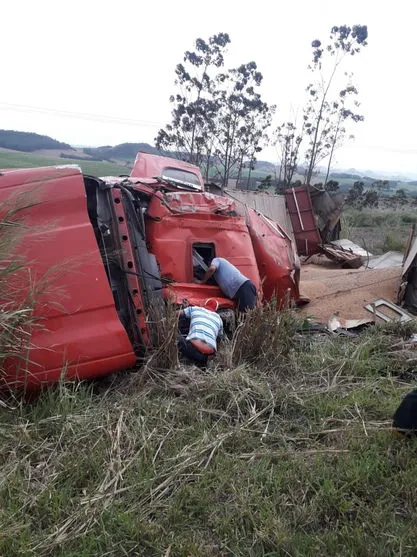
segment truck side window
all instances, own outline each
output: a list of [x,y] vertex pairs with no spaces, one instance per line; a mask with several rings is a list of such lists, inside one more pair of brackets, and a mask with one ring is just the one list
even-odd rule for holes
[[[194,243],[192,246],[193,270],[193,278],[201,280],[210,264],[211,260],[215,257],[215,247],[213,243]],[[217,285],[213,277],[206,283],[208,284]]]

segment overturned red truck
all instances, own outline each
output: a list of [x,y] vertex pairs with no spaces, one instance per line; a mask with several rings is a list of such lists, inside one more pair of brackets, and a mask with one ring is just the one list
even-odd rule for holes
[[[4,216],[7,207],[24,199],[27,207],[21,211],[22,224],[17,252],[25,263],[19,273],[20,285],[23,278],[36,294],[30,342],[25,351],[6,361],[1,379],[3,383],[32,388],[56,382],[64,375],[67,379],[89,379],[134,366],[150,344],[152,336],[151,310],[169,298],[180,304],[185,297],[193,305],[203,305],[207,298],[217,298],[221,313],[233,310],[235,302],[226,298],[215,284],[198,285],[192,281],[200,277],[214,256],[227,258],[255,283],[263,300],[273,298],[299,300],[296,250],[290,239],[280,226],[255,211],[237,203],[231,198],[205,192],[201,173],[197,167],[174,159],[139,153],[130,176],[99,178],[82,174],[77,165],[0,171],[0,202]],[[20,288],[23,301],[25,288]]]

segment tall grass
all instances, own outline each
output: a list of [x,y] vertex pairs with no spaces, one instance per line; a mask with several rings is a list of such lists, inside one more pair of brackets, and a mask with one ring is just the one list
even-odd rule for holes
[[23,258],[19,256],[19,243],[24,232],[24,215],[26,210],[33,206],[34,202],[29,195],[11,196],[9,200],[0,204],[0,339],[0,385],[5,360],[10,357],[15,357],[24,354],[30,339],[30,329],[34,322],[33,315],[35,293],[24,272],[26,263]]
[[244,363],[255,364],[261,361],[270,368],[276,370],[293,345],[298,323],[291,311],[279,311],[277,301],[273,300],[265,305],[256,307],[242,318],[234,334],[231,342],[230,359],[229,366],[235,366]]
[[396,232],[392,231],[386,233],[384,239],[382,246],[383,252],[394,251],[402,252],[405,250],[407,242],[407,237],[403,234]]
[[342,229],[342,237],[349,238],[374,254],[383,253],[389,251],[398,251],[402,252],[405,248],[411,225],[417,223],[417,215],[412,212],[375,209],[356,210],[348,208],[344,212],[341,217]]
[[145,370],[166,370],[177,367],[179,363],[177,343],[178,337],[178,316],[176,306],[171,299],[165,305],[159,304],[154,304],[150,311],[149,320],[153,337],[149,356],[145,365]]

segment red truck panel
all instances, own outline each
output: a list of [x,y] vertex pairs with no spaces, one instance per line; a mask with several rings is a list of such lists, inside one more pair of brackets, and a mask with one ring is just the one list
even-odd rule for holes
[[[218,212],[231,212],[234,208],[233,200],[206,193],[189,193],[182,192],[165,194],[162,204],[158,196],[153,197],[148,209],[147,236],[149,249],[157,258],[162,276],[183,284],[170,287],[173,292],[181,292],[180,296],[200,300],[214,297],[225,300],[219,288],[212,286],[199,286],[191,284],[188,295],[184,283],[192,283],[193,278],[192,255],[192,247],[194,243],[213,243],[215,247],[215,255],[227,259],[255,284],[260,291],[260,281],[257,263],[245,218],[238,216],[227,216]],[[223,308],[228,306],[223,303]]]
[[192,306],[203,306],[209,297],[217,300],[220,309],[234,309],[236,305],[234,301],[226,297],[217,286],[209,285],[202,285],[186,283],[173,283],[166,288],[166,297],[174,300],[180,305],[183,299],[187,299]]
[[307,186],[300,186],[286,190],[285,194],[288,211],[292,224],[298,252],[301,255],[311,255],[319,251],[318,247],[321,242],[321,238],[317,226],[309,191]]
[[263,292],[265,300],[269,301],[274,297],[281,301],[287,300],[288,294],[290,299],[298,300],[299,295],[298,290],[294,282],[292,275],[295,264],[291,241],[280,227],[262,215],[250,208],[247,209],[248,219],[248,225],[259,269]]
[[[49,167],[34,169],[2,171],[0,175],[0,203],[6,200],[9,205],[23,197],[27,201],[32,200],[37,204],[21,214],[25,226],[23,235],[15,251],[16,255],[24,258],[26,266],[16,279],[16,283],[40,291],[36,299],[35,315],[38,319],[38,325],[33,327],[29,353],[26,362],[9,361],[3,379],[11,383],[33,387],[43,382],[51,383],[59,380],[65,368],[65,377],[85,379],[132,367],[136,360],[130,341],[118,317],[92,226],[87,213],[86,194],[80,169],[69,167]],[[22,288],[22,297],[26,294]]]

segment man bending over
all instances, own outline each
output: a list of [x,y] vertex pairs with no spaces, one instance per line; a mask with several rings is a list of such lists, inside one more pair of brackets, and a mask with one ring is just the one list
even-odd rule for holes
[[230,262],[223,258],[217,257],[213,259],[202,280],[195,280],[199,284],[205,284],[213,275],[218,285],[222,291],[227,297],[236,301],[238,310],[244,312],[255,307],[257,296],[256,288],[252,281],[245,276]]

